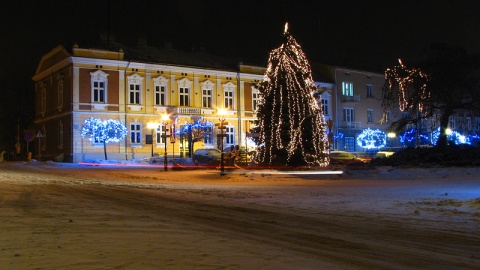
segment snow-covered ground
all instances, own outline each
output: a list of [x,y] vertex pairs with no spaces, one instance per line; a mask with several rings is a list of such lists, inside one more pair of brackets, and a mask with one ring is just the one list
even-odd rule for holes
[[370,170],[346,170],[338,174],[342,168],[337,168],[332,172],[290,171],[228,169],[226,175],[220,175],[219,170],[175,170],[163,171],[163,166],[142,161],[75,164],[30,161],[13,163],[0,163],[0,233],[1,237],[0,262],[2,269],[214,269],[433,269],[473,269],[480,265],[480,168],[441,168],[407,169],[381,167]]

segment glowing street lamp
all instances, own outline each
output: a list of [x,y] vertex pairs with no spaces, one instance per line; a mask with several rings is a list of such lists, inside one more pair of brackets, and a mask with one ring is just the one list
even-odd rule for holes
[[163,131],[164,129],[164,133],[162,137],[164,138],[164,146],[165,144],[164,153],[164,171],[167,171],[168,168],[167,163],[168,165],[167,156],[167,129],[168,123],[170,119],[168,114],[163,114],[162,117],[162,121],[164,126]]
[[158,124],[154,123],[148,123],[147,126],[151,131],[152,140],[151,151],[151,157],[155,156],[154,155],[154,150],[153,152],[154,146],[153,147],[154,143],[154,131],[158,126]]
[[224,127],[225,129],[224,125],[226,110],[224,109],[219,109],[218,112],[220,122],[221,136],[221,175],[224,175]]

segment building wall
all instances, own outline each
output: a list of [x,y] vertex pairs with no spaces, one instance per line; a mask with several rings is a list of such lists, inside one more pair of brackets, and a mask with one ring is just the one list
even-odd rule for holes
[[[398,112],[391,112],[389,122],[385,122],[384,111],[382,107],[382,90],[385,80],[383,74],[355,70],[341,67],[335,68],[335,78],[336,82],[335,89],[335,105],[336,140],[334,144],[334,149],[361,152],[369,150],[357,145],[357,139],[364,129],[370,128],[374,130],[378,129],[386,133],[389,131],[390,122],[401,116]],[[344,109],[353,109],[354,115],[352,121],[345,121],[344,113]],[[353,95],[345,95],[344,90],[344,82],[353,85]],[[369,118],[368,113],[369,109],[372,113],[372,117]],[[370,92],[367,95],[367,84],[370,88]]]

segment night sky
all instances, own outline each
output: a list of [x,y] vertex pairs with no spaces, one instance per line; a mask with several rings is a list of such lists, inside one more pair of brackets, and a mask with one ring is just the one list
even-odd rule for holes
[[266,61],[269,51],[280,44],[284,23],[288,21],[293,35],[302,46],[309,59],[329,64],[380,69],[393,63],[400,57],[414,60],[428,44],[438,42],[461,47],[475,53],[480,51],[480,1],[407,1],[326,1],[278,0],[209,1],[203,0],[161,1],[157,0],[133,1],[110,0],[110,23],[108,23],[108,0],[84,0],[80,1],[46,0],[42,1],[12,1],[1,9],[0,17],[2,28],[1,35],[2,69],[12,64],[32,75],[41,56],[62,42],[78,41],[81,47],[82,40],[98,39],[100,32],[106,33],[110,24],[110,31],[120,43],[135,43],[139,36],[145,36],[150,45],[162,46],[166,40],[172,42],[174,48],[186,50],[203,47],[209,52],[243,58],[252,58]]
[[39,1],[12,1],[0,8],[0,21],[2,26],[0,47],[1,55],[0,66],[1,78],[16,77],[22,83],[29,82],[42,55],[49,51],[59,44],[77,42],[82,46],[82,41],[98,40],[100,33],[107,33],[107,28],[119,43],[135,44],[140,36],[145,37],[151,46],[164,46],[165,42],[171,42],[174,48],[184,50],[203,48],[208,52],[247,60],[252,59],[259,63],[266,63],[269,52],[280,44],[285,22],[289,21],[290,31],[301,45],[310,60],[323,63],[382,72],[385,68],[396,64],[397,58],[403,58],[407,66],[414,62],[428,45],[439,42],[461,47],[472,53],[479,53],[480,46],[480,1],[463,0],[459,1],[412,1],[408,0],[396,1],[336,1],[268,0],[218,1],[196,0],[173,1],[145,0],[134,1],[112,0],[91,0],[74,1],[60,0]]

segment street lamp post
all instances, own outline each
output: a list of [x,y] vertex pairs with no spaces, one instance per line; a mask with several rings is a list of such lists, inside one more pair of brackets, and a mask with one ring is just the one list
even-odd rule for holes
[[167,128],[169,120],[169,116],[167,114],[163,114],[162,117],[164,128],[164,132],[163,136],[164,140],[164,171],[167,171],[168,167],[167,152]]
[[225,113],[226,113],[225,109],[220,109],[218,112],[220,122],[221,136],[221,175],[223,175],[225,174],[224,161],[224,129]]

